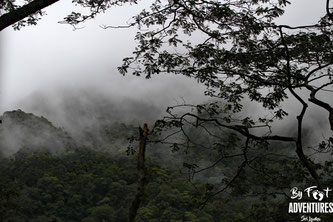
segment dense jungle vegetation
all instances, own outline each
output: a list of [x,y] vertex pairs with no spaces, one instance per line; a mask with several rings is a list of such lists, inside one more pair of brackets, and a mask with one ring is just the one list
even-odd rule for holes
[[[137,182],[136,155],[125,155],[126,148],[119,148],[119,140],[125,140],[129,132],[135,132],[135,127],[118,124],[111,132],[110,127],[105,128],[105,133],[118,138],[107,139],[103,147],[82,147],[62,129],[54,127],[46,118],[40,117],[18,110],[5,113],[2,118],[4,122],[0,129],[3,135],[5,129],[10,129],[12,134],[19,128],[21,133],[29,129],[28,139],[36,141],[27,144],[34,147],[22,147],[14,154],[8,157],[2,157],[0,163],[0,221],[13,222],[35,221],[39,222],[80,221],[84,222],[127,221],[129,207],[135,195]],[[288,214],[289,190],[293,183],[301,184],[307,174],[295,158],[284,158],[281,150],[289,151],[276,144],[274,149],[282,156],[273,155],[271,150],[265,154],[264,147],[256,147],[267,157],[251,162],[252,169],[233,170],[241,164],[242,148],[239,142],[244,142],[231,132],[226,143],[209,152],[203,152],[200,146],[194,146],[189,150],[176,149],[175,153],[165,151],[171,147],[160,144],[148,144],[147,161],[148,182],[142,203],[135,221],[193,221],[204,222],[227,221],[290,221],[299,219],[299,215]],[[63,147],[55,150],[38,137],[42,136],[37,129],[48,132],[49,138],[56,138]],[[225,155],[223,161],[217,163],[213,161],[226,145],[236,153]],[[207,140],[203,133],[191,131],[197,142],[208,144],[215,142]],[[208,165],[212,162],[215,166],[202,172],[193,173],[197,165]],[[225,191],[217,193],[223,185],[227,185]],[[25,137],[15,137],[26,142]],[[134,153],[136,148],[132,147]]]

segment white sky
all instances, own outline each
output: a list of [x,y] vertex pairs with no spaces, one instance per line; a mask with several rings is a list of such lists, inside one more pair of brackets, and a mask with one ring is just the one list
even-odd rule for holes
[[[125,24],[127,20],[139,10],[138,6],[114,8],[104,14],[98,16],[96,20],[85,23],[85,28],[73,31],[72,26],[57,24],[62,18],[73,10],[71,1],[60,1],[47,9],[47,14],[37,25],[24,28],[20,31],[13,31],[10,27],[0,33],[1,46],[0,81],[0,113],[7,110],[23,108],[25,99],[37,93],[51,93],[55,95],[64,88],[72,88],[95,89],[114,95],[130,97],[136,99],[145,99],[153,102],[159,101],[167,106],[169,102],[178,101],[184,98],[189,101],[202,96],[202,88],[196,82],[179,76],[159,76],[149,80],[130,76],[122,77],[115,68],[121,64],[121,59],[130,55],[135,46],[134,37],[136,29],[112,29],[104,30],[99,27],[100,24],[115,25]],[[325,13],[325,0],[291,0],[292,4],[289,8],[282,22],[296,25],[300,25],[315,22],[317,18]]]
[[[1,104],[0,111],[18,108],[22,105],[20,101],[33,93],[42,92],[56,91],[63,87],[68,88],[92,88],[109,91],[113,94],[124,95],[136,98],[146,96],[150,99],[156,99],[146,94],[157,93],[161,90],[166,90],[172,86],[176,90],[170,90],[170,95],[164,94],[164,100],[177,99],[193,92],[186,91],[180,81],[173,81],[177,78],[164,77],[160,82],[161,77],[148,80],[131,76],[122,77],[115,68],[121,64],[122,58],[130,55],[135,46],[134,37],[136,30],[118,29],[111,29],[105,30],[100,28],[99,24],[125,24],[127,20],[139,10],[138,6],[116,8],[101,15],[94,21],[90,21],[85,24],[85,28],[74,31],[71,26],[58,24],[61,19],[72,11],[72,4],[68,1],[60,1],[47,9],[47,15],[41,20],[37,26],[23,28],[21,31],[13,31],[9,28],[1,33],[2,39],[2,65]],[[181,90],[185,93],[178,95],[172,92]],[[196,83],[192,86],[198,87]]]

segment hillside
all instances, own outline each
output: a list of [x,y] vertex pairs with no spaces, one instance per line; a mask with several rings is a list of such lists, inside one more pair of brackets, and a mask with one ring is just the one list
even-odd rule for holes
[[[4,158],[0,158],[0,221],[10,222],[77,222],[127,221],[129,207],[135,195],[137,184],[136,142],[133,143],[134,155],[126,156],[127,137],[135,134],[135,127],[123,124],[100,124],[98,128],[93,127],[86,131],[89,135],[73,139],[64,129],[58,128],[45,118],[18,110],[6,112],[1,116],[0,133],[0,148]],[[281,156],[270,155],[275,150],[282,151],[278,144],[267,151],[258,146],[254,146],[246,153],[250,158],[254,152],[261,152],[267,158],[262,158],[257,162],[252,161],[249,169],[236,168],[241,164],[243,154],[237,154],[241,151],[237,138],[229,137],[220,143],[220,149],[204,150],[199,146],[191,146],[189,150],[172,150],[175,145],[152,143],[148,144],[146,153],[148,180],[143,201],[138,212],[136,222],[189,221],[205,222],[262,221],[257,218],[279,218],[273,221],[292,221],[299,216],[286,213],[289,199],[286,195],[293,183],[302,183],[304,173],[301,167],[293,170],[295,158],[287,159]],[[193,129],[188,136],[196,138],[197,143],[212,147],[214,142],[207,139],[201,132]],[[226,157],[222,152],[227,148],[233,152],[234,159]],[[214,162],[216,155],[223,155],[222,161]],[[268,166],[264,171],[255,169],[264,165]],[[199,174],[199,170],[206,167],[206,170]],[[197,170],[196,177],[194,178],[194,170]],[[227,187],[224,192],[219,192]],[[329,178],[328,183],[332,182]]]
[[56,127],[44,117],[39,117],[31,113],[26,113],[22,110],[6,111],[1,117],[2,122],[0,125],[0,151],[1,155],[5,156],[9,156],[21,149],[27,149],[36,151],[38,150],[54,152],[58,152],[66,149],[70,149],[76,147],[76,145],[74,141],[68,133],[63,129]]

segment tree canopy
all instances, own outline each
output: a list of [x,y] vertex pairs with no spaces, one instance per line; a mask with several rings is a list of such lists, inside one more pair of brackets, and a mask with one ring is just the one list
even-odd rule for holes
[[[134,18],[134,23],[143,30],[136,35],[137,44],[133,57],[124,58],[124,63],[118,70],[123,74],[130,72],[138,76],[143,75],[148,78],[155,74],[166,73],[180,74],[196,79],[207,86],[206,95],[223,102],[222,106],[218,106],[216,102],[204,106],[200,105],[195,106],[197,112],[176,113],[169,109],[170,116],[163,120],[158,122],[158,128],[174,126],[181,128],[180,133],[185,134],[184,125],[189,124],[195,127],[210,124],[235,131],[249,140],[254,141],[282,141],[294,144],[298,158],[319,186],[321,185],[320,178],[312,162],[304,153],[303,122],[309,103],[318,106],[327,112],[328,122],[333,130],[333,109],[326,98],[318,96],[321,92],[329,92],[332,84],[332,17],[329,6],[329,1],[326,2],[327,13],[317,23],[299,26],[291,26],[284,24],[277,24],[276,19],[282,15],[289,2],[280,0],[276,1],[205,1],[156,1],[149,10],[144,10]],[[281,104],[288,99],[294,101],[300,105],[299,115],[295,116],[297,123],[288,130],[295,132],[293,136],[283,134],[278,136],[272,128],[272,122],[283,119],[289,113]],[[241,119],[235,117],[235,113],[240,113],[247,107],[243,107],[244,98],[256,102],[271,113],[254,119],[251,114]],[[321,143],[320,148],[330,149],[332,137]],[[198,32],[203,34],[205,38],[198,40],[193,38]],[[198,115],[204,111],[206,115]]]

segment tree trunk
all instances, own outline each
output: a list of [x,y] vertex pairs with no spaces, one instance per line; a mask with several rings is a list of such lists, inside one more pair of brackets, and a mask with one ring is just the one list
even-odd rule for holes
[[146,145],[148,134],[148,129],[147,124],[144,124],[144,128],[139,127],[140,138],[139,145],[138,160],[137,164],[138,174],[138,183],[137,192],[129,211],[129,222],[134,222],[137,214],[137,210],[138,210],[144,194],[144,190],[146,182],[146,176],[145,157],[145,153]]

